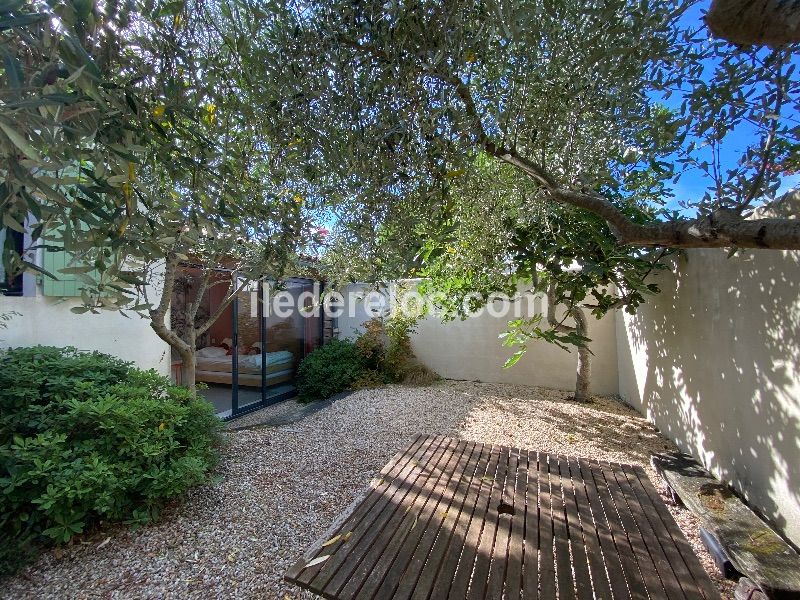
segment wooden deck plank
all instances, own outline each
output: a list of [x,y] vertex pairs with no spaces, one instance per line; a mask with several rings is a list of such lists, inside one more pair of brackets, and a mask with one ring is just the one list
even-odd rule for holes
[[650,501],[650,506],[658,515],[666,527],[678,552],[682,558],[695,583],[697,588],[706,600],[717,599],[719,595],[717,588],[700,563],[696,558],[691,547],[655,488],[653,484],[642,469],[635,469],[631,468]]
[[[445,473],[437,482],[427,501],[414,518],[416,525],[410,529],[405,539],[398,548],[391,565],[383,577],[383,581],[376,589],[375,598],[387,597],[398,598],[407,596],[412,592],[431,546],[442,523],[446,519],[454,491],[475,449],[475,444],[461,442],[453,453],[453,458],[444,469]],[[370,576],[373,581],[382,574],[383,568],[375,568]],[[388,547],[382,558],[383,562],[387,562],[390,550]],[[402,580],[405,584],[404,591],[401,595],[398,588]],[[370,588],[370,579],[364,585]]]
[[419,436],[405,451],[397,454],[381,472],[380,478],[351,506],[286,574],[286,579],[331,600],[539,600],[604,598],[610,600],[713,600],[720,597],[641,468],[436,437]]
[[548,461],[550,476],[551,510],[552,509],[554,544],[555,550],[558,596],[560,600],[574,600],[576,596],[571,562],[569,533],[563,495],[564,489],[560,468],[560,460],[558,456],[550,455]]
[[614,599],[631,598],[622,557],[613,535],[612,529],[593,473],[588,460],[579,458],[578,464],[584,484],[595,528],[597,532],[605,569]]
[[[398,452],[380,473],[378,478],[369,486],[364,494],[354,500],[349,510],[344,511],[325,533],[312,545],[310,549],[285,575],[285,579],[303,585],[314,579],[322,566],[308,568],[304,566],[319,556],[337,551],[343,545],[343,541],[327,546],[322,546],[328,541],[338,535],[343,535],[352,530],[344,527],[359,523],[368,516],[373,507],[384,498],[384,490],[380,489],[382,480],[388,480],[391,486],[398,485],[398,481],[402,482],[413,461],[422,460],[427,450],[434,442],[433,438],[419,435],[405,451]],[[298,579],[302,573],[304,579]]]
[[[644,524],[639,526],[641,531],[648,532],[645,538],[652,556],[658,556],[660,561],[666,562],[673,575],[667,575],[669,581],[663,581],[668,591],[675,585],[680,589],[680,593],[688,600],[703,600],[703,596],[679,553],[669,530],[651,504],[639,481],[637,470],[633,466],[613,465],[618,480],[624,479],[626,483],[626,493],[634,495],[629,504],[635,504],[638,508],[638,513],[645,519]],[[680,598],[679,592],[674,592],[676,598]],[[651,543],[657,547],[651,549]]]
[[514,518],[509,521],[510,526],[504,591],[506,600],[521,600],[523,585],[523,566],[526,518],[526,503],[528,456],[524,450],[515,449],[516,457],[516,470],[514,474],[514,484],[511,504]]
[[612,598],[612,593],[600,544],[600,534],[592,512],[585,481],[577,458],[572,457],[567,461],[573,483],[573,489],[585,547],[588,565],[592,582],[592,595],[597,598]]
[[673,569],[662,548],[642,507],[637,500],[628,482],[627,478],[618,465],[612,464],[608,466],[608,473],[613,476],[621,492],[637,530],[637,536],[644,544],[644,553],[650,558],[663,587],[669,597],[678,600],[686,597]]
[[526,496],[525,521],[525,534],[522,565],[523,573],[524,600],[539,600],[539,545],[540,541],[539,510],[539,453],[528,450]]
[[631,600],[649,600],[647,589],[634,554],[631,544],[623,527],[614,502],[606,483],[604,475],[598,464],[594,461],[587,461],[587,465],[596,489],[601,507],[606,519],[613,542],[615,550],[620,562],[622,575],[626,585]]
[[416,548],[405,566],[393,598],[398,599],[408,599],[414,594],[437,541],[440,537],[444,537],[443,532],[455,522],[463,504],[468,486],[468,482],[475,470],[482,452],[482,445],[468,444],[457,469],[442,495],[441,504],[435,509],[429,525],[419,537]]
[[410,502],[409,495],[413,494],[419,477],[422,472],[419,465],[434,464],[444,455],[446,441],[437,437],[427,448],[419,461],[412,461],[404,471],[404,479],[398,481],[390,486],[364,519],[348,530],[354,532],[347,544],[347,551],[334,553],[331,558],[323,563],[321,569],[311,582],[310,589],[329,590],[335,595],[360,564],[387,522],[395,514],[399,504]]
[[507,466],[499,503],[488,517],[496,521],[496,530],[485,594],[476,597],[488,600],[502,600],[504,591],[509,559],[509,544],[511,540],[511,532],[514,524],[517,520],[514,509],[514,504],[516,492],[516,481],[519,459],[519,452],[512,448],[506,448]]
[[547,454],[539,453],[538,459],[539,497],[540,506],[539,521],[539,600],[553,600],[557,599],[556,586],[555,553],[555,544],[553,528],[551,476],[549,469],[549,458]]
[[575,596],[580,600],[593,600],[594,596],[582,526],[576,501],[576,494],[569,464],[569,457],[559,457],[559,466],[567,525],[572,569],[574,574]]
[[[445,474],[446,468],[452,461],[458,446],[457,440],[449,440],[444,446],[435,463],[421,464],[417,467],[420,471],[412,491],[401,501],[394,504],[393,509],[388,518],[382,521],[378,531],[366,553],[360,557],[359,564],[348,576],[340,575],[331,581],[330,586],[337,598],[344,599],[355,598],[368,579],[371,583],[371,589],[380,584],[383,575],[391,565],[391,557],[397,550],[409,532],[419,524],[419,511],[423,509],[429,498],[436,490],[436,484]],[[372,593],[366,592],[365,598],[374,597]],[[435,478],[434,486],[430,486],[431,478]]]
[[[487,497],[490,484],[487,480],[493,481],[493,477],[496,470],[499,451],[497,447],[488,445],[484,449],[484,454],[469,487],[465,506],[470,508],[462,513],[464,517],[457,524],[449,543],[449,548],[444,558],[432,591],[429,598],[438,600],[448,598],[452,591],[452,585],[464,559],[464,553],[471,530],[476,521],[481,521],[482,497]],[[462,598],[467,592],[465,583]]]
[[480,533],[480,537],[477,547],[477,553],[467,597],[471,600],[478,600],[486,597],[490,570],[492,564],[500,517],[499,510],[504,491],[507,474],[509,470],[509,449],[501,446],[498,467],[492,487],[488,505],[483,517],[483,526]]
[[477,444],[475,451],[477,458],[474,466],[470,463],[467,471],[462,474],[453,507],[442,524],[438,535],[419,576],[412,598],[416,600],[426,600],[433,597],[433,588],[438,577],[448,560],[453,559],[455,569],[463,540],[461,536],[465,530],[477,500],[477,495],[474,490],[474,486],[480,486],[481,478],[485,475],[491,448],[482,444]]
[[653,560],[648,551],[630,508],[609,464],[605,463],[597,463],[597,467],[602,473],[605,479],[607,487],[613,500],[616,510],[631,546],[648,595],[664,595],[664,588]]
[[[484,522],[483,518],[488,509],[491,494],[497,474],[503,450],[498,446],[494,446],[491,451],[492,455],[489,465],[485,474],[482,478],[482,485],[477,491],[478,499],[474,514],[464,538],[463,545],[458,564],[451,581],[447,583],[449,590],[448,594],[440,596],[434,595],[433,598],[449,598],[461,600],[466,599]],[[446,579],[450,573],[443,573],[440,579]]]

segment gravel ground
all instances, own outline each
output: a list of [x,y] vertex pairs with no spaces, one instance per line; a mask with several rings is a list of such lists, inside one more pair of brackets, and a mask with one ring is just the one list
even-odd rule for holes
[[[124,527],[104,528],[63,549],[47,553],[22,573],[0,584],[0,598],[261,598],[287,600],[315,597],[281,582],[282,575],[312,541],[322,534],[335,516],[355,498],[388,460],[417,434],[446,434],[473,440],[643,465],[708,571],[713,574],[713,563],[700,544],[693,515],[667,502],[662,483],[649,466],[649,454],[674,447],[633,410],[610,398],[598,398],[587,406],[566,401],[567,392],[521,386],[459,382],[443,382],[427,387],[392,386],[359,391],[298,422],[278,428],[260,427],[230,432],[219,483],[194,490],[184,502],[170,507],[158,523],[133,531]],[[733,598],[732,585],[717,578],[723,598]]]

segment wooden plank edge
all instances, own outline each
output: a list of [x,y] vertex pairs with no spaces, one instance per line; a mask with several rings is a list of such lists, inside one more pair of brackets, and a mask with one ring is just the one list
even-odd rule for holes
[[[720,549],[726,554],[735,570],[744,575],[757,586],[770,598],[785,600],[800,600],[800,555],[735,493],[717,479],[689,454],[672,452],[652,455],[651,464],[686,508],[698,517],[704,528],[719,545]],[[735,504],[742,518],[757,524],[771,538],[768,542],[761,539],[759,546],[768,546],[774,550],[779,546],[781,550],[763,558],[759,554],[727,539],[718,522],[725,520],[720,517],[713,518],[702,505],[702,501],[684,489],[680,477],[687,479],[697,478],[715,489],[726,489],[731,493],[727,500]],[[776,560],[784,563],[777,567]],[[678,474],[678,468],[686,472]]]
[[[379,484],[374,478],[353,500],[349,505],[340,512],[331,524],[308,548],[288,571],[284,575],[284,580],[295,585],[301,585],[296,579],[303,570],[308,562],[319,552],[321,548],[349,518],[356,509]],[[412,441],[395,454],[389,462],[381,469],[378,473],[388,472],[407,452],[414,444],[422,438],[436,436],[426,436],[419,434]]]

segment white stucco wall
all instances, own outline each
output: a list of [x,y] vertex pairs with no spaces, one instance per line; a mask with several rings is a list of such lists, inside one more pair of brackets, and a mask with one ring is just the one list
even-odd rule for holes
[[116,312],[106,311],[96,315],[89,313],[79,315],[71,312],[69,308],[80,305],[79,299],[71,298],[62,299],[42,296],[38,286],[34,295],[30,286],[26,285],[26,296],[18,297],[0,296],[0,314],[15,311],[20,314],[12,317],[5,329],[0,329],[0,347],[13,347],[37,345],[72,346],[82,350],[97,350],[133,362],[142,369],[154,369],[167,376],[170,372],[170,350],[168,345],[157,337],[149,325],[149,321],[132,314],[129,319]]
[[[515,349],[503,347],[498,336],[508,328],[507,323],[514,316],[500,317],[485,312],[479,316],[443,323],[438,317],[428,316],[420,322],[412,338],[413,350],[420,360],[444,378],[522,384],[570,390],[574,389],[578,353],[566,351],[546,342],[532,342],[526,355],[515,365],[507,369],[503,368],[505,361],[514,353]],[[617,394],[618,388],[616,346],[614,318],[612,314],[601,320],[590,319],[591,348],[594,353],[592,369],[593,394]],[[347,306],[337,323],[341,337],[354,338],[361,329],[360,325],[371,317],[359,304],[355,316],[348,316]],[[346,299],[350,290],[362,293],[370,287],[355,285],[342,290]],[[526,311],[521,309],[520,315],[529,317],[535,307],[531,304]]]
[[728,259],[724,250],[688,251],[688,259],[678,259],[675,272],[659,276],[663,293],[648,301],[635,315],[617,315],[620,395],[645,415],[684,450],[699,458],[715,475],[732,484],[754,508],[770,520],[794,542],[800,544],[800,252],[759,251]]

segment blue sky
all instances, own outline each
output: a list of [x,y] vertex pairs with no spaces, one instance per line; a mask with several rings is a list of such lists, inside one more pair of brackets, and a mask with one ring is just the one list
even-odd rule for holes
[[[720,157],[722,166],[731,168],[735,166],[745,149],[757,140],[754,126],[745,125],[737,128],[728,134],[720,148]],[[668,204],[669,208],[679,210],[678,201],[683,200],[700,199],[713,181],[698,169],[686,171],[677,184],[673,185],[673,191],[676,197]],[[687,27],[695,28],[702,25],[702,19],[709,3],[705,1],[693,4],[682,18],[682,23]],[[800,174],[786,177],[782,180],[779,194],[800,185]],[[784,102],[782,115],[795,119],[800,123],[800,116],[797,112],[795,105],[789,102]],[[664,103],[675,110],[680,106],[682,99],[679,95],[674,95]],[[800,62],[795,55],[792,61],[794,63]],[[707,35],[707,29],[702,32]],[[692,140],[688,138],[687,143]]]

